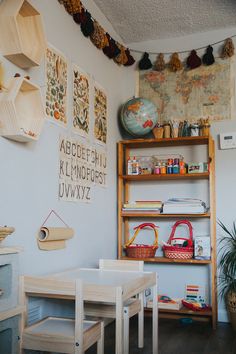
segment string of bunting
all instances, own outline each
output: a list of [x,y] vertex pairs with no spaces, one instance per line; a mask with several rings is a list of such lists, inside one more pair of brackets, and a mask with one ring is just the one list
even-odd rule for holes
[[[84,36],[90,38],[91,42],[106,55],[109,59],[113,59],[118,65],[130,66],[134,64],[135,60],[130,52],[142,53],[143,55],[138,64],[139,70],[147,70],[152,68],[158,71],[162,71],[166,68],[173,72],[176,72],[183,69],[184,65],[179,56],[180,53],[187,53],[188,51],[165,53],[149,53],[151,54],[158,54],[156,60],[153,65],[147,52],[143,53],[142,51],[130,49],[121,44],[112,38],[92,16],[89,11],[85,8],[80,0],[58,0],[59,3],[64,5],[66,11],[72,16],[74,21],[79,25]],[[192,50],[186,60],[185,66],[189,69],[194,69],[202,65],[210,65],[214,64],[215,60],[213,52],[213,45],[214,45],[224,42],[220,56],[222,59],[231,58],[234,54],[234,46],[232,38],[236,36],[234,35],[229,38],[222,40],[205,47],[197,48],[196,50]],[[197,53],[197,50],[204,49],[206,48],[205,54],[200,58]],[[171,54],[170,61],[165,64],[164,54]]]
[[67,12],[72,16],[74,20],[80,27],[82,32],[85,37],[89,37],[93,44],[105,54],[109,59],[113,59],[117,64],[126,66],[130,66],[134,64],[135,60],[131,54],[129,48],[128,48],[114,40],[92,16],[89,11],[85,8],[80,0],[58,0],[60,4],[63,4]]

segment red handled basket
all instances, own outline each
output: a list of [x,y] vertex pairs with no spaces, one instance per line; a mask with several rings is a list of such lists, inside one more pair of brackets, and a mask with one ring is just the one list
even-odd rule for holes
[[[163,245],[162,249],[163,247],[164,254],[166,258],[177,259],[189,259],[193,258],[193,229],[191,223],[187,220],[179,220],[173,225],[171,233],[169,238],[167,244]],[[182,225],[180,224],[184,224],[188,226],[189,232],[189,238],[177,237],[175,239],[175,233],[177,226]],[[179,241],[177,240],[184,241],[188,241],[188,246],[185,247],[173,245],[173,241]]]
[[[134,228],[135,232],[133,236],[124,246],[124,248],[128,257],[135,258],[151,258],[155,256],[156,251],[158,247],[158,232],[157,227],[155,224],[151,223],[144,223]],[[141,230],[147,227],[151,227],[154,231],[155,237],[153,245],[137,244],[133,244],[133,243],[137,236],[140,230]]]

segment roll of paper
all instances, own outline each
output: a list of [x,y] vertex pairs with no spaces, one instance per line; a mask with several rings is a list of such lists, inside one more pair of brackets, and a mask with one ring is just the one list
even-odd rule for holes
[[65,241],[73,237],[74,235],[74,231],[72,228],[54,227],[44,227],[44,226],[40,228],[38,235],[38,240],[37,238],[39,248],[43,250],[53,250],[65,248]]

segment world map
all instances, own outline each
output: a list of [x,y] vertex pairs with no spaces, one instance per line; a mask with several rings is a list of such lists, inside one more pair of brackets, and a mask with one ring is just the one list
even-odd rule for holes
[[231,119],[234,106],[234,63],[232,59],[225,59],[227,60],[218,59],[212,66],[202,66],[193,70],[182,70],[176,73],[171,72],[167,69],[161,72],[155,71],[150,71],[140,72],[139,79],[139,96],[150,100],[156,105],[161,122],[172,120],[187,120],[191,122],[207,118],[211,121],[218,121]]

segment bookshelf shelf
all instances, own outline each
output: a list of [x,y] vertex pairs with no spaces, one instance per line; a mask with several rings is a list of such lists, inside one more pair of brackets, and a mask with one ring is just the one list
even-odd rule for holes
[[[162,318],[178,319],[181,318],[190,318],[201,321],[211,321],[213,314],[212,310],[202,311],[193,311],[184,307],[179,310],[163,309],[159,309],[159,317]],[[145,314],[150,316],[152,312],[151,308],[145,308]]]
[[[200,265],[211,264],[211,260],[205,260],[187,259],[188,260],[180,259],[171,259],[164,257],[154,257],[152,258],[147,258],[143,259],[145,262],[150,263],[160,263],[179,264],[196,264]],[[123,256],[119,259],[126,260],[140,260],[140,258],[132,258],[124,256]]]
[[[179,310],[160,309],[160,317],[173,318],[190,317],[199,320],[210,320],[214,329],[216,328],[217,318],[217,298],[216,273],[217,269],[216,262],[216,225],[215,202],[215,147],[213,139],[209,136],[189,137],[162,139],[137,139],[121,141],[118,144],[118,259],[129,260],[142,260],[139,258],[130,258],[125,255],[124,245],[130,238],[131,223],[138,220],[153,219],[165,222],[169,222],[176,219],[192,219],[196,222],[200,222],[204,219],[204,224],[209,230],[211,242],[211,260],[181,259],[170,259],[162,256],[141,259],[146,263],[149,263],[157,266],[158,264],[167,265],[204,266],[209,274],[209,291],[211,302],[212,311],[196,312],[183,308]],[[194,195],[194,189],[204,185],[204,190],[209,196],[209,212],[198,214],[164,214],[151,211],[153,210],[139,212],[131,210],[123,211],[123,203],[130,204],[131,196],[134,201],[134,194],[142,192],[142,187],[145,196],[145,187],[149,188],[149,196],[150,194],[150,188],[154,188],[154,181],[157,188],[167,187],[171,186],[171,190],[187,185],[189,196]],[[127,161],[130,155],[137,156],[143,150],[153,149],[144,155],[163,154],[163,148],[177,146],[180,152],[184,148],[192,156],[195,154],[201,156],[204,150],[205,155],[204,160],[209,162],[209,172],[200,173],[178,174],[156,174],[127,175],[126,168]],[[155,198],[159,199],[154,191]],[[176,182],[181,180],[181,184]]]
[[210,213],[198,214],[167,214],[149,213],[145,213],[121,212],[121,216],[123,217],[140,218],[158,218],[156,219],[169,218],[173,219],[176,218],[210,218],[211,216],[211,214]]
[[137,181],[135,182],[142,181],[148,181],[173,180],[200,179],[208,179],[209,177],[209,172],[203,172],[205,173],[201,173],[181,174],[173,174],[157,175],[153,174],[141,175],[122,175],[121,178],[128,181]]

